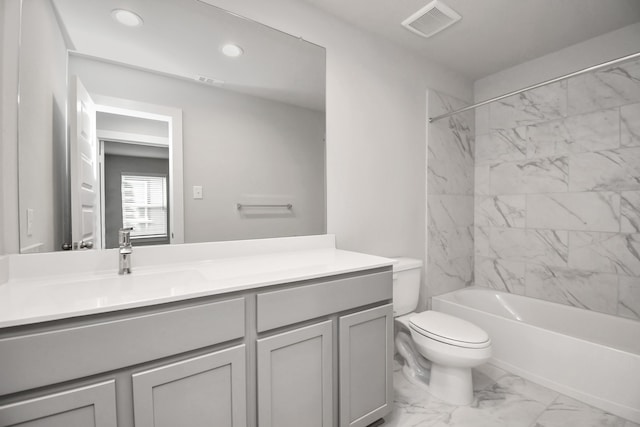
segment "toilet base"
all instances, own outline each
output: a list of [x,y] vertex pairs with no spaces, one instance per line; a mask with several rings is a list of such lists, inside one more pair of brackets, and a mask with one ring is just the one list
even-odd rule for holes
[[429,386],[429,392],[434,396],[446,402],[454,405],[463,406],[469,405],[474,401],[471,368],[460,368],[446,367],[432,362],[431,368]]
[[416,349],[410,335],[404,332],[398,332],[395,341],[396,348],[403,360],[403,374],[410,382],[421,387],[426,387],[429,382],[429,373],[431,363],[424,358]]
[[430,392],[428,384],[429,380],[428,374],[425,379],[425,377],[417,376],[415,371],[408,365],[405,363],[402,367],[402,373],[406,380],[415,386],[425,391]]
[[[470,404],[474,401],[471,367],[447,367],[424,357],[422,352],[417,347],[411,336],[401,330],[396,335],[395,341],[396,349],[404,361],[402,369],[404,377],[413,384],[427,391],[433,396],[447,403],[459,406],[465,406]],[[489,356],[465,365],[476,366],[487,360]]]

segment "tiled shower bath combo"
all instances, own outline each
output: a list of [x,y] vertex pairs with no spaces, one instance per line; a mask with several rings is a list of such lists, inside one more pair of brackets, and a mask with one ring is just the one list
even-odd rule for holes
[[615,67],[579,76],[490,104],[478,110],[476,116],[475,201],[474,237],[475,255],[475,284],[596,311],[640,320],[640,61],[619,64]]
[[[633,336],[640,316],[640,61],[635,60],[544,86],[430,123],[427,129],[427,296],[431,297],[475,285],[615,316],[628,325]],[[401,389],[397,388],[395,422],[408,416],[419,425],[441,425],[446,418],[452,425],[465,425],[464,417],[455,422],[457,411],[439,411],[432,401],[417,409],[432,415],[413,417]],[[637,425],[577,401],[568,408],[587,426],[614,425]],[[428,95],[428,114],[432,117],[464,107],[464,102],[431,90]],[[563,409],[556,413],[554,403],[528,420],[536,425],[561,425]],[[597,326],[595,331],[585,331],[584,337],[593,336],[594,345],[609,345],[597,339],[598,333],[615,334],[627,350],[633,347],[633,338],[621,331],[598,331],[605,326]],[[565,358],[557,358],[558,369],[574,370],[577,376],[589,375],[584,365],[569,362],[571,350]],[[510,361],[502,358],[500,332],[480,324],[489,330],[497,350],[495,362],[506,368]],[[622,417],[636,420],[637,410],[634,404],[618,402]],[[620,362],[609,380],[627,382],[626,362]],[[512,365],[514,370],[536,378],[543,365],[534,367]],[[585,389],[574,394],[596,403],[608,393],[593,394]],[[553,384],[560,379],[538,376],[542,384]],[[627,401],[638,393],[635,387],[620,383],[629,390]],[[507,405],[497,404],[490,412],[510,411]],[[601,361],[592,367],[607,372],[615,366],[603,366]],[[559,390],[569,390],[573,385],[558,382]],[[481,391],[476,409],[486,406]],[[640,357],[633,352],[623,356],[624,361]],[[515,321],[528,322],[512,312]],[[495,395],[498,400],[509,401],[508,397]],[[571,399],[560,394],[557,401]],[[578,329],[590,328],[584,323]],[[551,327],[550,334],[559,331]]]

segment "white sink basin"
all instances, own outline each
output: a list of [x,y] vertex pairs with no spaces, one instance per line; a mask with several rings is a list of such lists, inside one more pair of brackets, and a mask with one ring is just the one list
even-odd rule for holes
[[[141,266],[134,265],[132,275],[117,275],[115,258],[105,258],[116,253],[88,253],[76,254],[77,271],[63,259],[58,266],[55,255],[49,258],[21,256],[17,270],[22,272],[0,285],[0,328],[127,309],[264,287],[276,284],[289,283],[391,265],[391,260],[367,255],[327,248],[309,249],[224,257],[184,261],[200,253],[189,253],[200,246],[185,245],[186,255],[178,253],[167,261],[178,259],[175,263],[160,263],[153,247],[146,254],[143,247],[138,250]],[[43,262],[49,263],[49,274],[39,274],[38,267]],[[92,264],[100,267],[93,273],[85,267]]]
[[22,319],[37,316],[38,321],[48,320],[51,315],[58,317],[62,313],[72,313],[74,316],[104,311],[117,309],[123,309],[140,305],[140,303],[152,300],[156,302],[170,301],[183,295],[207,291],[209,283],[196,269],[171,271],[141,271],[126,275],[111,274],[107,275],[71,277],[66,279],[60,278],[43,282],[22,283],[17,286],[0,286],[0,326],[11,326],[2,322],[8,319]]

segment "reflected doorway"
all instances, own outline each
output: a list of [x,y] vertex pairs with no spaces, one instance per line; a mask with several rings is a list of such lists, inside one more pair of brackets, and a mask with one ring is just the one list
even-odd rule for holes
[[131,234],[133,246],[180,243],[184,240],[182,181],[182,115],[180,110],[123,99],[94,95],[96,110],[96,132],[99,148],[99,172],[101,206],[100,229],[102,248],[115,248],[119,247],[118,230],[124,227],[134,227]]
[[102,141],[101,142],[103,157],[103,168],[104,220],[103,224],[105,249],[119,247],[118,232],[120,228],[132,227],[131,238],[134,246],[170,244],[169,225],[170,221],[168,205],[169,195],[168,191],[170,176],[168,147],[145,145],[128,142]]

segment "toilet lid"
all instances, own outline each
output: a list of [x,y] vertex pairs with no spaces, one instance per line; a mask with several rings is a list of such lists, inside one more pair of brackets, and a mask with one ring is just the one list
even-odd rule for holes
[[477,326],[469,322],[447,314],[431,310],[429,310],[412,316],[409,321],[409,325],[415,332],[435,340],[462,347],[473,348],[484,348],[491,344],[488,334],[483,330]]

